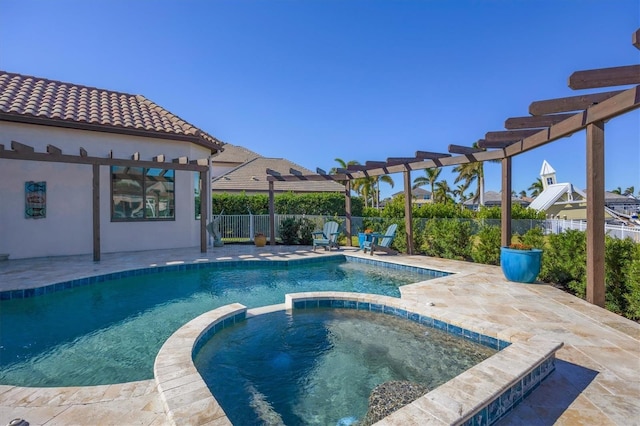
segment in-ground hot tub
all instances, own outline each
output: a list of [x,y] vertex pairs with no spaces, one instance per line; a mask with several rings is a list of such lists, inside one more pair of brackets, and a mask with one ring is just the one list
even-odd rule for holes
[[[474,325],[448,320],[433,309],[410,302],[383,296],[349,293],[317,292],[287,295],[285,304],[250,310],[239,304],[228,305],[202,315],[178,330],[162,347],[155,364],[155,374],[162,400],[171,419],[176,423],[217,421],[224,423],[231,420],[214,397],[193,361],[214,335],[233,325],[248,323],[247,319],[270,312],[281,310],[293,311],[326,308],[359,310],[380,315],[386,314],[449,333],[462,339],[491,346],[498,352],[394,413],[389,417],[406,417],[418,421],[433,418],[449,423],[492,424],[503,416],[532,391],[554,369],[555,353],[563,344],[520,335],[518,341],[510,342],[499,337],[509,335],[508,329],[489,328],[487,324]],[[280,415],[257,387],[246,387],[253,396],[253,404],[265,414]],[[276,367],[291,367],[292,359],[275,354],[272,359]],[[380,344],[384,342],[386,336],[380,336]]]

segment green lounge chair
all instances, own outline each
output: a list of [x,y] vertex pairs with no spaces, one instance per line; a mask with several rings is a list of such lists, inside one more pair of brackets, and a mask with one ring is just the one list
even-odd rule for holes
[[322,246],[325,250],[329,249],[330,252],[332,247],[339,249],[339,246],[337,240],[340,232],[338,232],[339,224],[336,222],[330,221],[325,223],[322,231],[316,231],[312,233],[313,237],[313,250],[314,252],[317,246]]
[[397,251],[390,248],[392,242],[395,237],[396,232],[397,228],[397,224],[393,224],[389,226],[384,234],[373,233],[370,238],[365,241],[363,245],[364,254],[369,250],[372,256],[374,251],[383,251],[390,254],[397,254]]

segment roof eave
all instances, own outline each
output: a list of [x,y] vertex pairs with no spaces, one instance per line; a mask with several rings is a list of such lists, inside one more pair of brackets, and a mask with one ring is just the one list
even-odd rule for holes
[[61,119],[53,119],[34,116],[29,116],[0,112],[0,121],[18,122],[21,123],[82,130],[121,134],[134,136],[156,138],[183,141],[193,143],[208,149],[213,153],[219,151],[223,145],[210,142],[206,140],[200,135],[183,135],[164,132],[146,130],[90,123],[86,123]]

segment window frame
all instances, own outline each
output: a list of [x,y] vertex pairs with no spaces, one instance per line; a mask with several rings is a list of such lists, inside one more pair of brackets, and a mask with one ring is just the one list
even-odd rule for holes
[[[111,222],[149,222],[176,221],[176,196],[175,192],[176,186],[176,174],[174,169],[167,169],[159,167],[139,167],[119,166],[111,165],[109,169]],[[115,197],[121,194],[114,193],[115,186],[117,181],[113,176],[120,169],[124,170],[126,175],[130,169],[138,169],[142,171],[139,175],[131,174],[133,176],[141,176],[137,179],[140,183],[141,201],[142,206],[139,210],[143,213],[141,217],[134,217],[130,216],[116,217],[116,206]],[[148,172],[158,170],[157,176],[163,176],[170,175],[170,179],[166,180],[171,183],[171,190],[167,193],[171,195],[167,201],[169,210],[172,211],[172,216],[149,216],[147,210],[150,208],[148,202],[148,194],[149,188],[158,181],[150,178],[157,175],[151,175]],[[135,197],[139,194],[133,194]],[[136,181],[135,178],[130,180]]]

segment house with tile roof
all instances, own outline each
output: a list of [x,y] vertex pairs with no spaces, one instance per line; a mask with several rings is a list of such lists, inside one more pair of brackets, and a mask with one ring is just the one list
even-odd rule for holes
[[[501,206],[502,200],[502,196],[500,192],[492,191],[486,191],[484,194],[484,207],[492,207]],[[463,202],[465,208],[474,210],[478,210],[480,206],[478,200],[469,199]],[[529,200],[524,198],[512,197],[511,200],[512,204],[519,204],[526,208],[529,204]]]
[[0,253],[7,253],[13,258],[66,255],[109,252],[198,246],[205,238],[204,224],[199,218],[194,187],[204,175],[205,194],[210,192],[208,173],[211,156],[222,149],[222,142],[143,96],[14,73],[0,71]]
[[[286,159],[280,158],[270,158],[258,156],[226,172],[216,176],[212,180],[212,193],[229,193],[264,194],[269,192],[269,185],[266,170],[269,169],[282,175],[290,175],[292,169],[306,176],[315,173]],[[283,181],[274,183],[274,192],[279,193],[285,192],[306,193],[329,192],[344,192],[345,186],[332,180],[324,180],[314,181],[302,179],[298,181]],[[224,151],[219,155],[224,158]],[[214,159],[214,175],[216,168]]]
[[228,143],[226,143],[223,150],[212,156],[212,169],[211,178],[213,179],[226,173],[254,159],[263,156],[246,148]]

